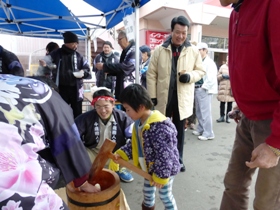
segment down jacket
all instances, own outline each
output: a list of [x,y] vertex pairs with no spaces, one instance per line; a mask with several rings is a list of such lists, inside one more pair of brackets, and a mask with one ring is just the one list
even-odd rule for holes
[[218,101],[225,102],[234,102],[234,97],[233,99],[231,88],[229,74],[228,66],[229,65],[225,64],[221,66],[218,72],[217,78],[219,82],[218,93],[217,97]]

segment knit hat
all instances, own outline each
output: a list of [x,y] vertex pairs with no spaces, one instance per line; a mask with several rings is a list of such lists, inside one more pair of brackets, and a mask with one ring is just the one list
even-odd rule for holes
[[72,43],[76,42],[79,43],[77,35],[69,31],[68,31],[64,33],[63,32],[64,42],[65,43]]
[[110,47],[110,48],[114,49],[112,46],[112,45],[110,41],[106,41],[103,43],[103,47],[105,45],[109,45]]
[[140,50],[142,53],[149,52],[151,51],[150,47],[149,47],[146,45],[142,45],[140,48]]

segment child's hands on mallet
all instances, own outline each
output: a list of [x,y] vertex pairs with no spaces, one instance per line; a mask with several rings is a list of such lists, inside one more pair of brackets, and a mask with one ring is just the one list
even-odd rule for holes
[[122,157],[118,154],[114,153],[112,157],[112,159],[115,163],[119,164],[118,160]]
[[159,183],[153,181],[152,183],[151,181],[151,186],[154,186],[158,188],[162,188],[164,185],[163,184],[159,184]]

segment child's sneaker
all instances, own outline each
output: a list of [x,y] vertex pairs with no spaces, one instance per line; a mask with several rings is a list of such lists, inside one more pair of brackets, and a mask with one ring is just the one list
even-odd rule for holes
[[128,183],[133,181],[134,179],[132,175],[125,169],[127,168],[122,168],[118,171],[115,172],[119,175],[120,180],[121,180]]

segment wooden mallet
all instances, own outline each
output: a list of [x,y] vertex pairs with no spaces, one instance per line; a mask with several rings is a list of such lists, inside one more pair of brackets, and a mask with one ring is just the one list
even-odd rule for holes
[[[99,176],[101,172],[109,158],[113,159],[114,158],[114,154],[112,152],[115,147],[116,143],[114,141],[107,139],[106,138],[98,153],[92,165],[89,175],[89,182],[93,184],[96,184],[96,180]],[[141,176],[150,181],[153,181],[151,175],[137,167],[127,161],[123,160],[124,159],[119,158],[118,161],[120,165],[127,168]]]

